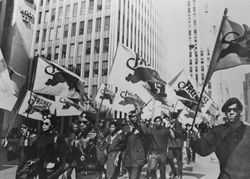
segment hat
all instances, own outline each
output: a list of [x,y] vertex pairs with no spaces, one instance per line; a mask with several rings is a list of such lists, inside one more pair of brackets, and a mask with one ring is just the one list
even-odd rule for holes
[[86,115],[87,114],[83,113],[79,116],[78,122],[81,123],[79,122],[89,123],[89,121],[86,117]]
[[178,112],[172,112],[171,115],[172,120],[173,119],[177,119],[177,118],[179,114]]
[[129,118],[136,117],[137,114],[136,110],[133,110],[129,112],[128,115]]
[[237,108],[241,111],[243,110],[243,106],[239,99],[234,97],[235,98],[231,98],[227,100],[224,104],[222,108],[222,112],[226,113],[225,112],[227,111],[228,107],[234,104],[237,104]]

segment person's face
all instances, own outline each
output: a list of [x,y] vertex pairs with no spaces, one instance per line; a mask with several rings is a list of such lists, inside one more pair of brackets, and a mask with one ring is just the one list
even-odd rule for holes
[[130,122],[134,122],[134,123],[138,121],[137,117],[136,116],[132,116],[128,118],[132,121]]
[[51,124],[51,123],[50,119],[45,119],[42,124],[42,128],[43,132],[45,132],[49,130],[50,130]]
[[237,104],[232,104],[234,105],[229,106],[226,111],[225,113],[227,117],[227,121],[230,122],[234,122],[240,120],[240,114],[241,112],[237,106]]
[[25,136],[26,135],[28,131],[28,127],[27,126],[23,124],[24,125],[21,125],[20,131],[22,136]]
[[87,129],[87,124],[84,122],[80,122],[79,125],[80,131],[83,132]]
[[77,132],[79,129],[78,125],[77,124],[73,124],[72,128],[73,132]]
[[158,127],[162,125],[162,122],[160,118],[157,118],[154,122],[155,126]]
[[115,129],[116,131],[116,126],[113,124],[111,124],[110,127],[110,132],[113,133],[114,133]]
[[101,129],[103,126],[104,128],[105,121],[103,120],[101,120],[99,125]]

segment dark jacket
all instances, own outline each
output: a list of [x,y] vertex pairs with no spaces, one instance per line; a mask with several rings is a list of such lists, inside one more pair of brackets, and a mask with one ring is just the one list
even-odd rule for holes
[[174,133],[175,137],[174,138],[170,137],[169,142],[168,144],[170,148],[174,148],[178,147],[179,148],[183,147],[184,141],[184,128],[183,130],[182,125],[179,121],[175,121],[174,125],[172,129]]
[[216,155],[220,163],[220,174],[218,179],[250,179],[250,157],[249,153],[250,143],[250,127],[242,123],[241,126],[235,129],[232,128],[227,124],[220,125],[208,130],[208,132],[201,138],[197,140],[191,142],[191,146],[195,152],[202,156],[206,156],[214,152]]
[[137,129],[133,129],[133,131],[128,133],[126,137],[126,146],[124,156],[124,163],[126,167],[137,167],[142,166],[145,164],[146,160],[146,156],[145,151],[143,145],[144,136],[142,132]]

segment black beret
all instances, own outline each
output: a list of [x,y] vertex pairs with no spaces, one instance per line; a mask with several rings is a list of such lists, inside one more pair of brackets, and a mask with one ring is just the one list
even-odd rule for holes
[[241,111],[243,110],[243,106],[239,99],[234,97],[229,99],[224,103],[224,104],[222,108],[222,112],[226,113],[225,112],[227,111],[228,107],[234,104],[237,104],[237,108]]
[[134,117],[137,115],[137,114],[136,110],[133,110],[129,112],[128,115],[129,118]]

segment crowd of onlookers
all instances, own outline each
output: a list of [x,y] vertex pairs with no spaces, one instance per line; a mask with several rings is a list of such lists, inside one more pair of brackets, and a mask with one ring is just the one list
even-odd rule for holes
[[157,179],[156,171],[159,169],[161,179],[166,179],[166,165],[170,165],[171,171],[169,174],[170,178],[182,178],[183,154],[183,149],[186,148],[187,159],[187,163],[195,162],[195,153],[190,146],[191,135],[197,132],[201,135],[206,132],[208,126],[205,122],[193,127],[189,124],[183,125],[178,120],[178,113],[173,113],[169,116],[158,116],[153,119],[141,119],[139,111],[131,111],[126,119],[106,119],[101,117],[97,122],[83,114],[71,124],[69,135],[59,135],[55,128],[55,122],[52,116],[44,116],[41,126],[42,131],[38,134],[31,126],[29,120],[24,121],[21,127],[21,136],[16,145],[10,144],[6,138],[0,144],[8,150],[7,156],[8,160],[19,158],[19,161],[16,173],[16,178],[39,178],[43,179],[62,178],[67,179],[74,178],[78,179],[83,178],[92,178],[90,179],[100,178],[115,179],[123,175],[127,172],[130,179],[139,179],[143,167],[147,166],[147,178]]

